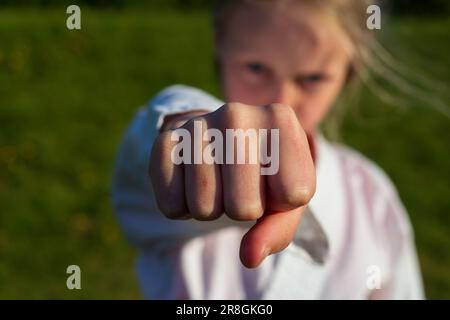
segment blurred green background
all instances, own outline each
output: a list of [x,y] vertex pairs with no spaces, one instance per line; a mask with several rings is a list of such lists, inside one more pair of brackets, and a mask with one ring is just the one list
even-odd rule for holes
[[[162,88],[173,83],[185,83],[219,94],[213,68],[209,12],[203,8],[205,1],[171,1],[143,8],[124,5],[125,1],[113,1],[110,7],[99,1],[97,6],[82,5],[82,31],[69,31],[66,27],[66,7],[53,1],[34,1],[35,7],[24,6],[25,1],[15,1],[12,5],[0,7],[0,298],[60,298],[64,299],[81,298],[141,298],[133,270],[134,253],[124,240],[110,208],[110,182],[117,146],[136,109]],[[386,105],[365,91],[357,108],[348,113],[342,129],[343,140],[377,162],[393,179],[408,210],[416,233],[416,240],[428,298],[450,298],[450,120],[425,104],[409,109]],[[424,17],[410,16],[405,8],[400,6],[393,11],[401,13],[382,26],[389,35],[384,41],[398,58],[442,82],[447,90],[450,79],[450,20],[444,10],[430,10],[430,15]],[[67,290],[65,269],[71,264],[80,265],[82,272],[82,290]],[[444,97],[447,106],[450,100]]]

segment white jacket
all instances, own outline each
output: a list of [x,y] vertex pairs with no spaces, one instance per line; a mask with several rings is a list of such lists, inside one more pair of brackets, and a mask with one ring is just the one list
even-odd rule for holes
[[215,222],[175,221],[167,219],[157,208],[148,174],[149,154],[165,115],[200,109],[214,110],[221,106],[223,102],[197,89],[181,85],[175,85],[164,90],[139,111],[124,137],[118,156],[113,182],[112,199],[115,211],[127,238],[139,251],[137,266],[138,277],[145,297],[152,299],[361,299],[371,298],[392,299],[423,299],[423,287],[414,244],[413,233],[407,214],[392,183],[380,168],[357,152],[341,145],[331,144],[319,135],[315,138],[317,183],[316,192],[309,205],[313,210],[330,243],[328,259],[323,265],[317,264],[294,243],[281,253],[270,255],[257,269],[246,269],[241,263],[238,256],[240,240],[250,225],[232,221],[224,217]]

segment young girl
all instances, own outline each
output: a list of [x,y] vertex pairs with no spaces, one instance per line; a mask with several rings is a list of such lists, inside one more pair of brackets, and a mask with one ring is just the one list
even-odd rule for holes
[[[359,0],[221,0],[214,14],[216,56],[225,103],[197,89],[181,85],[172,86],[162,91],[140,110],[125,136],[119,154],[113,188],[113,201],[120,222],[128,238],[139,251],[137,271],[146,298],[171,299],[422,299],[423,291],[410,222],[393,185],[380,168],[360,154],[344,146],[327,142],[319,132],[319,125],[333,109],[341,92],[366,75],[365,69],[371,62],[373,36],[366,26],[366,9],[369,4]],[[175,143],[169,138],[173,129],[181,127],[192,133],[193,120],[202,121],[208,128],[279,129],[279,171],[273,176],[261,176],[256,165],[185,164],[175,166],[170,156]]]

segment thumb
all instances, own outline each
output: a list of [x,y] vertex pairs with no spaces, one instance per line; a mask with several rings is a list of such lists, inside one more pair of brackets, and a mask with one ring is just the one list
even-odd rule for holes
[[241,242],[240,251],[240,258],[243,264],[248,268],[255,268],[270,254],[278,252],[284,249],[290,244],[293,239],[300,221],[301,215],[306,207],[304,206],[292,210],[283,212],[266,212],[244,236]]

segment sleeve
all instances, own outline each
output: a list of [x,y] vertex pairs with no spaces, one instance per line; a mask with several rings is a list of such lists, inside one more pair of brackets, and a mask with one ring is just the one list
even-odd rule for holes
[[387,231],[385,235],[385,241],[389,241],[386,245],[390,248],[388,256],[389,266],[389,274],[388,278],[383,285],[377,298],[395,300],[399,299],[404,300],[414,300],[425,299],[421,273],[415,246],[414,235],[412,227],[406,210],[400,200],[396,190],[392,187],[389,198],[387,202],[386,209],[383,221],[383,229]]
[[424,293],[420,269],[414,243],[412,237],[404,238],[404,243],[403,243],[393,270],[391,282],[389,289],[390,299],[397,299],[420,300],[425,298]]
[[224,227],[228,222],[224,223],[222,218],[215,222],[202,223],[195,221],[176,221],[167,219],[159,210],[154,199],[152,188],[148,174],[148,161],[153,142],[157,136],[165,115],[186,112],[192,110],[214,110],[224,103],[199,90],[181,85],[174,85],[162,91],[144,107],[139,110],[124,136],[117,156],[112,185],[112,204],[120,225],[128,241],[135,246],[159,254],[171,249],[187,239]]
[[225,103],[208,94],[198,89],[183,85],[174,85],[165,89],[149,102],[151,111],[155,117],[156,121],[156,129],[160,130],[165,116],[173,114],[182,113],[197,110],[210,110],[211,112],[217,109]]
[[353,172],[359,171],[366,180],[361,184],[360,189],[366,201],[366,210],[370,219],[367,223],[375,244],[374,250],[370,253],[372,262],[380,268],[381,276],[380,288],[369,291],[368,299],[385,299],[389,300],[400,299],[424,299],[424,293],[421,273],[415,246],[414,233],[408,214],[392,181],[381,168],[358,152],[341,146],[348,158],[352,157],[359,168]]

